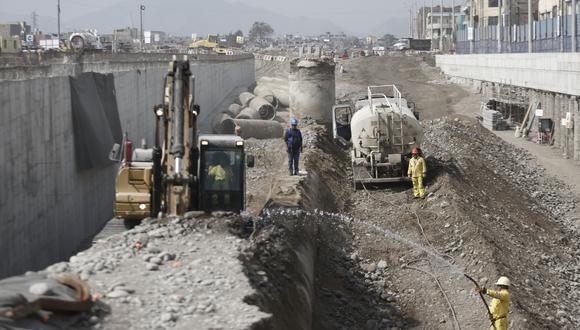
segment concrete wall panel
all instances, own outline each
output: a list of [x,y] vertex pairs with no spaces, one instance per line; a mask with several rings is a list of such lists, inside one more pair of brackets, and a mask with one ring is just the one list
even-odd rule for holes
[[544,53],[540,54],[498,54],[476,55],[437,55],[436,60],[437,65],[446,74],[457,77],[498,83],[564,94],[580,96],[580,53]]

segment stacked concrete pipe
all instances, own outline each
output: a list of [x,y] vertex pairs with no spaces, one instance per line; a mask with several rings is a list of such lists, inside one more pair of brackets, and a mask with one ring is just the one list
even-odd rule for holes
[[263,139],[282,138],[284,133],[284,129],[282,125],[276,121],[268,120],[237,119],[227,118],[222,121],[222,130],[230,132],[234,132],[236,126],[239,127],[239,135],[245,139],[250,138]]
[[279,107],[288,108],[290,104],[288,81],[280,78],[263,77],[259,79],[258,83],[254,90],[254,94],[261,96],[271,93],[276,99]]
[[244,133],[240,135],[245,138],[253,137],[259,139],[278,138],[282,136],[283,132],[283,128],[278,122],[272,121],[276,116],[276,111],[278,107],[278,101],[273,92],[263,89],[258,96],[249,92],[242,92],[238,97],[239,104],[232,104],[218,116],[216,118],[213,124],[213,128],[215,132],[223,134],[234,134],[237,125]]

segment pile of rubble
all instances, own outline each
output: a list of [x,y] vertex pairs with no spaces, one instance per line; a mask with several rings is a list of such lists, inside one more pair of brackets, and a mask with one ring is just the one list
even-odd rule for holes
[[567,214],[574,208],[576,203],[566,184],[554,178],[546,177],[546,171],[533,162],[533,157],[526,151],[504,142],[498,137],[488,132],[480,125],[471,121],[451,120],[444,118],[424,123],[426,144],[424,148],[430,156],[442,159],[452,158],[459,163],[463,163],[467,160],[483,161],[487,167],[492,168],[495,172],[508,180],[522,191],[522,198],[533,198],[546,211],[550,213],[556,220],[565,223]]
[[51,275],[66,274],[76,275],[88,282],[91,288],[110,309],[110,313],[96,309],[81,322],[80,326],[99,328],[123,329],[138,328],[142,329],[187,328],[212,329],[246,329],[269,316],[260,312],[257,307],[246,304],[243,300],[254,292],[243,272],[243,268],[238,258],[239,251],[248,243],[230,232],[229,224],[235,223],[240,224],[242,220],[238,217],[204,218],[190,218],[148,219],[141,225],[120,235],[115,235],[97,242],[93,247],[70,258],[70,262],[64,262],[53,265],[41,272]]

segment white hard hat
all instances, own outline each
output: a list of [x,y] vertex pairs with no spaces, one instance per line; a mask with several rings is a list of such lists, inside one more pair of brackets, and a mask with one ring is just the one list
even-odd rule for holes
[[508,288],[511,284],[511,283],[508,277],[502,276],[497,280],[496,285],[508,286]]

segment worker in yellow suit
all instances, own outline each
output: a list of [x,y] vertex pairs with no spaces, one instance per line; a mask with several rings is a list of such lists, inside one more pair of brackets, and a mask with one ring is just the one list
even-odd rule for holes
[[511,302],[510,298],[510,294],[508,290],[511,283],[507,277],[501,276],[496,283],[498,290],[493,290],[480,287],[475,288],[477,292],[483,293],[493,298],[489,307],[492,319],[490,321],[494,323],[490,328],[490,330],[507,330],[509,322],[508,321],[509,307]]
[[210,186],[213,193],[211,199],[212,204],[216,207],[227,207],[231,201],[229,190],[231,189],[231,181],[233,177],[232,170],[228,163],[229,159],[227,155],[221,152],[214,155],[214,164],[208,167],[208,175],[210,179]]
[[426,193],[425,189],[423,185],[423,180],[426,176],[427,170],[426,164],[424,159],[419,153],[418,149],[414,148],[412,151],[412,157],[409,162],[408,171],[408,176],[412,179],[414,198],[424,198]]

